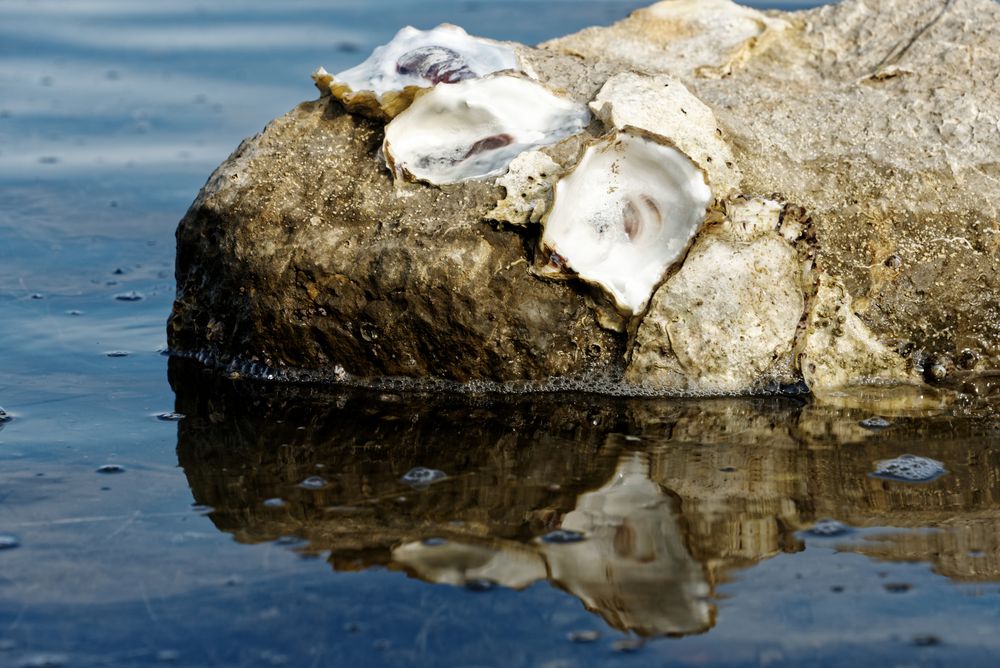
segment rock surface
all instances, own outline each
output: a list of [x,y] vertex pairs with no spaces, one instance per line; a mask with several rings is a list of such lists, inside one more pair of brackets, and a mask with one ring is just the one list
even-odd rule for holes
[[[537,381],[561,375],[622,378],[658,391],[746,392],[769,382],[805,381],[816,391],[859,382],[933,380],[1000,367],[1000,282],[998,270],[1000,156],[1000,5],[990,0],[852,0],[808,12],[756,12],[722,1],[667,0],[607,28],[592,28],[518,53],[542,82],[592,106],[599,117],[584,134],[543,150],[499,182],[469,182],[448,188],[394,185],[377,154],[384,124],[348,114],[329,98],[303,104],[242,145],[212,176],[178,228],[178,294],[168,331],[171,349],[183,353],[204,352],[221,363],[237,359],[337,375],[435,377],[454,380]],[[584,142],[620,123],[657,123],[649,108],[691,95],[699,116],[717,120],[717,146],[691,158],[707,170],[717,201],[683,265],[670,271],[646,314],[623,319],[600,293],[578,281],[554,282],[539,275],[538,226],[554,176],[538,165],[571,169]],[[733,236],[732,202],[779,202],[778,222],[751,237]],[[623,80],[649,89],[637,103],[621,93]],[[675,90],[658,97],[652,82],[672,82]],[[674,145],[686,149],[687,126],[680,126]]]

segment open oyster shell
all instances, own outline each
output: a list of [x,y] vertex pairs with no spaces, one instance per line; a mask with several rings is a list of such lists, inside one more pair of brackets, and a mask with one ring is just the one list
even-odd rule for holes
[[409,106],[418,91],[442,83],[454,83],[499,71],[520,69],[518,59],[513,48],[499,42],[471,36],[458,26],[443,24],[429,31],[423,31],[410,27],[402,28],[389,43],[376,48],[363,63],[333,76],[321,67],[314,72],[313,79],[321,92],[330,94],[342,102],[349,111],[377,117],[392,118]]
[[586,106],[553,93],[541,83],[513,73],[499,73],[482,78],[465,80],[452,85],[439,86],[419,96],[410,107],[386,125],[383,148],[386,164],[395,177],[435,184],[448,184],[499,175],[507,169],[512,160],[523,152],[554,143],[583,130],[591,119]]
[[619,310],[628,315],[642,312],[671,265],[678,261],[701,226],[713,197],[704,172],[686,155],[662,138],[630,127],[588,145],[576,167],[556,185],[553,204],[543,219],[542,248],[550,260],[541,273],[551,276],[575,275],[602,288],[611,296]]

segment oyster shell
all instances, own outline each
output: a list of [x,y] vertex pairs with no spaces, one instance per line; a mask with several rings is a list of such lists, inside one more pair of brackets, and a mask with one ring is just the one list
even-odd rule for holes
[[630,128],[610,135],[590,145],[575,168],[556,185],[553,204],[543,219],[544,231],[540,242],[550,261],[541,273],[552,276],[575,275],[604,289],[624,314],[642,312],[670,266],[681,257],[700,228],[713,197],[704,172],[686,155],[662,138]]
[[555,94],[539,82],[514,74],[496,74],[483,78],[465,80],[449,86],[438,86],[417,98],[411,106],[386,126],[383,148],[386,164],[395,177],[435,184],[449,184],[502,174],[517,155],[542,146],[552,144],[583,130],[590,121],[590,113],[585,106]]
[[443,24],[429,31],[423,31],[410,27],[402,28],[389,43],[376,48],[368,58],[357,66],[331,76],[322,66],[315,71],[312,78],[322,93],[328,92],[343,103],[349,111],[390,119],[408,107],[419,90],[443,83],[454,83],[504,70],[515,70],[520,67],[514,49],[502,43],[471,36],[458,26]]

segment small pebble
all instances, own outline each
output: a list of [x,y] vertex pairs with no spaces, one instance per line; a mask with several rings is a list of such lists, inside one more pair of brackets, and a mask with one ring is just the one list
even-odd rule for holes
[[860,426],[868,429],[877,430],[888,428],[892,423],[885,418],[880,416],[874,416],[862,420],[859,422]]
[[584,534],[579,532],[570,530],[559,529],[550,532],[544,535],[539,539],[543,542],[553,544],[562,544],[579,542],[585,539]]
[[445,473],[439,470],[422,467],[415,467],[406,472],[402,477],[401,481],[414,487],[420,487],[425,486],[443,479],[447,477]]
[[165,412],[157,415],[156,418],[162,421],[173,422],[181,420],[187,417],[183,414],[178,412]]
[[124,473],[126,469],[123,466],[115,464],[107,464],[99,467],[96,470],[97,473],[106,474],[115,474]]
[[913,586],[907,583],[893,582],[895,583],[885,583],[883,586],[886,591],[890,593],[904,593],[910,591]]
[[133,290],[125,293],[120,293],[115,295],[114,298],[115,300],[128,302],[135,302],[144,299],[144,295]]
[[318,490],[323,488],[328,484],[324,478],[317,476],[310,476],[300,482],[298,486],[301,488],[313,490]]

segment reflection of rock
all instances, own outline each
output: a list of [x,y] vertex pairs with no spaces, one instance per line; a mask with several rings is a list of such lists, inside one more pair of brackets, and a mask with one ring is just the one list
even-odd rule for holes
[[[946,415],[917,418],[911,414],[892,417],[892,426],[874,432],[857,424],[872,412],[837,409],[781,398],[672,401],[549,396],[517,397],[398,395],[254,385],[210,376],[188,363],[172,360],[170,377],[186,420],[179,422],[178,454],[197,502],[213,507],[212,522],[241,542],[256,543],[294,534],[307,540],[306,552],[326,552],[338,571],[384,564],[432,581],[459,584],[478,577],[520,588],[545,577],[574,595],[616,627],[651,634],[701,631],[712,623],[710,592],[734,570],[804,546],[796,532],[827,516],[855,526],[937,530],[892,532],[876,540],[852,538],[840,547],[887,559],[928,561],[942,574],[961,579],[1000,580],[1000,450],[995,443],[996,421]],[[912,485],[869,478],[874,462],[909,452],[942,460],[950,473],[928,484]],[[413,465],[444,470],[450,477],[417,490],[398,480]],[[537,538],[558,527],[584,532],[586,539],[577,543],[541,543]],[[302,489],[297,483],[317,474],[327,481],[323,489]],[[262,503],[276,496],[287,501],[281,508]]]
[[624,454],[610,480],[597,490],[580,495],[575,508],[563,518],[561,529],[583,533],[583,540],[567,542],[537,541],[530,546],[501,540],[490,546],[448,542],[441,545],[416,542],[403,545],[393,551],[393,559],[425,580],[460,585],[481,577],[512,588],[521,588],[546,577],[580,599],[588,609],[601,615],[611,626],[645,635],[684,634],[707,630],[713,623],[713,610],[708,601],[709,589],[701,565],[690,556],[679,523],[677,501],[649,479],[649,461],[643,454]]

